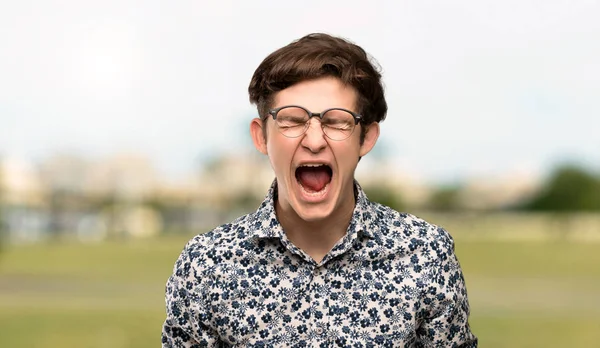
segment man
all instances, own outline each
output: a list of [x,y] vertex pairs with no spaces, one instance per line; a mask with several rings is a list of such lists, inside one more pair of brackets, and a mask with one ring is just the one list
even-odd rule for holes
[[374,146],[379,136],[379,122],[385,118],[387,108],[380,76],[363,49],[342,39],[322,34],[311,34],[272,53],[258,67],[249,86],[250,101],[257,105],[259,117],[251,121],[250,130],[255,147],[269,158],[276,178],[258,210],[190,240],[177,261],[166,288],[167,317],[162,332],[162,347],[213,347],[217,346],[286,347],[451,347],[477,347],[477,340],[468,325],[469,307],[465,284],[450,235],[444,230],[409,214],[402,214],[369,200],[354,177],[356,165]]

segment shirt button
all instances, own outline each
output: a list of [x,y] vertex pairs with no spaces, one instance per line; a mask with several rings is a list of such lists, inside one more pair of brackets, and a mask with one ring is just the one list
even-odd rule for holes
[[324,330],[323,329],[322,327],[318,327],[316,328],[316,332],[318,335],[322,335]]

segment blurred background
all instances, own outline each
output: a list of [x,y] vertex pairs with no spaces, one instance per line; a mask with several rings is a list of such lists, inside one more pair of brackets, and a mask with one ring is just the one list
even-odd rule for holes
[[600,1],[565,1],[310,1],[82,1],[34,0],[14,2],[0,0],[0,347],[158,347],[164,314],[164,285],[187,239],[257,208],[274,177],[266,158],[254,150],[247,130],[256,112],[248,102],[247,87],[255,68],[272,51],[311,32],[325,32],[347,38],[362,46],[382,67],[389,109],[376,149],[361,161],[356,176],[371,199],[417,215],[448,229],[456,241],[456,251],[464,270],[472,309],[471,324],[483,347],[590,347],[600,342],[600,43]]

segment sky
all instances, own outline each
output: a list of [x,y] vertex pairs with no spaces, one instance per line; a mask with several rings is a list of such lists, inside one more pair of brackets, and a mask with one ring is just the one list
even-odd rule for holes
[[60,152],[100,157],[124,151],[146,154],[166,176],[185,176],[210,154],[251,148],[248,126],[257,111],[248,101],[247,86],[255,69],[269,53],[311,32],[323,32],[347,38],[363,47],[381,65],[389,110],[375,151],[409,174],[426,180],[447,181],[459,178],[520,172],[542,173],[568,160],[598,169],[600,164],[600,1],[584,0],[416,1],[222,1],[71,1],[43,0],[16,1],[0,0],[0,155],[36,161]]

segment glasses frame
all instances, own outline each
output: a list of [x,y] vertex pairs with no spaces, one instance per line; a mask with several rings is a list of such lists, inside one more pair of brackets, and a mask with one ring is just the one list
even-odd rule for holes
[[302,106],[296,105],[285,105],[268,111],[268,114],[272,116],[273,120],[276,121],[277,119],[277,114],[282,110],[288,108],[299,108],[305,111],[308,116],[308,120],[305,124],[303,132],[296,136],[289,136],[280,131],[283,135],[289,138],[296,138],[301,136],[305,134],[309,127],[310,118],[317,117],[322,120],[324,115],[328,112],[334,110],[338,110],[347,112],[353,116],[355,121],[355,125],[352,130],[346,138],[342,139],[333,139],[326,133],[324,129],[325,125],[321,123],[321,128],[323,129],[323,133],[330,139],[336,141],[342,141],[348,138],[353,134],[354,130],[359,123],[363,120],[362,115],[359,114],[347,109],[335,107],[326,109],[319,113],[315,113],[310,111],[306,108]]

